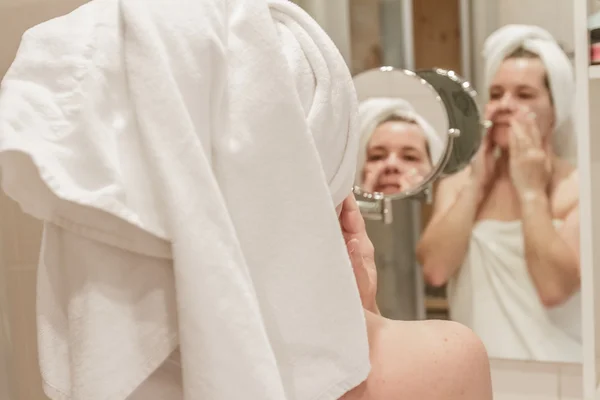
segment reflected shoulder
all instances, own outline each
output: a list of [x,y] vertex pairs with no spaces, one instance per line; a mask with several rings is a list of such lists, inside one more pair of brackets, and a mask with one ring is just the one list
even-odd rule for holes
[[579,175],[577,169],[571,166],[564,166],[556,181],[551,193],[551,201],[554,216],[559,218],[563,218],[579,206]]

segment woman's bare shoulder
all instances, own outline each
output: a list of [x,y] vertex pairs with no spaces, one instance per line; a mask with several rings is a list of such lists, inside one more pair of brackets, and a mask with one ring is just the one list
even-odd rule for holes
[[487,400],[492,398],[489,362],[484,346],[476,335],[469,329],[457,323],[448,321],[395,321],[383,319],[383,323],[379,322],[379,328],[371,343],[371,355],[372,371],[367,381],[355,392],[358,397],[348,397],[348,400],[393,399],[417,399],[426,400],[443,398],[449,400]]
[[551,194],[551,200],[553,215],[557,218],[564,218],[579,205],[579,174],[577,169],[569,164],[565,164],[559,169]]

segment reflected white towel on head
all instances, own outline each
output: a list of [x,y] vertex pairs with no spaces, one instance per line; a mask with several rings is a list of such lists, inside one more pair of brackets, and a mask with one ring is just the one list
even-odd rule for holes
[[[349,71],[333,43],[312,19],[292,2],[196,1],[95,0],[68,15],[32,28],[24,37],[17,58],[3,82],[0,97],[0,158],[4,190],[28,213],[106,246],[106,255],[117,256],[116,247],[148,257],[142,265],[117,267],[129,257],[125,253],[104,268],[81,251],[63,258],[79,265],[61,266],[61,245],[42,253],[38,300],[40,362],[47,393],[52,399],[101,400],[127,398],[180,344],[184,399],[255,399],[334,400],[363,381],[369,372],[368,344],[363,311],[334,208],[350,193],[354,177],[358,139],[355,121],[356,99]],[[70,246],[72,254],[82,246]]]
[[556,121],[553,137],[554,149],[558,155],[573,159],[576,157],[576,142],[573,130],[572,119],[575,90],[574,74],[571,62],[554,38],[549,32],[539,26],[511,24],[503,27],[491,34],[484,43],[483,56],[485,60],[485,76],[486,88],[489,87],[498,69],[507,56],[521,47],[538,55],[546,68],[551,93],[553,97]]
[[372,135],[379,124],[391,117],[395,116],[412,120],[422,129],[424,133],[429,146],[432,162],[434,166],[438,163],[442,156],[444,149],[444,144],[439,135],[428,121],[418,114],[412,105],[406,100],[399,98],[392,98],[379,97],[366,99],[359,104],[359,120],[360,134],[359,151],[357,167],[357,172],[355,176],[355,185],[362,185],[361,181],[362,171],[366,162],[367,148]]

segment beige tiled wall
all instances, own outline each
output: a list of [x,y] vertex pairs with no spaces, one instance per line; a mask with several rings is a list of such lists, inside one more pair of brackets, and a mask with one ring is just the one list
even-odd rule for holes
[[573,364],[541,363],[511,360],[492,360],[491,363],[494,394],[494,400],[583,400],[582,379],[582,366]]
[[39,250],[41,227],[40,223],[22,214],[18,206],[1,193],[0,198],[0,237],[1,244],[0,261],[0,277],[4,291],[0,296],[5,303],[0,306],[3,320],[9,323],[5,327],[5,334],[0,336],[5,342],[2,347],[8,351],[6,366],[6,372],[10,377],[7,387],[15,400],[39,400],[46,399],[42,392],[37,364],[36,331],[35,326],[35,302],[36,266]]

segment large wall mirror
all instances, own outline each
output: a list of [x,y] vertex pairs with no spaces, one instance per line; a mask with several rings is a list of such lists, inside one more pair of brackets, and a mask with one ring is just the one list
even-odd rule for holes
[[359,101],[360,143],[354,191],[377,251],[379,272],[378,293],[379,308],[386,317],[398,319],[418,319],[426,317],[448,318],[442,309],[442,315],[431,315],[431,307],[425,305],[432,303],[435,293],[423,293],[422,275],[414,262],[414,247],[419,236],[420,214],[421,205],[432,202],[434,184],[439,178],[457,173],[468,166],[478,148],[489,121],[482,121],[475,99],[475,92],[469,83],[454,72],[438,68],[414,72],[390,67],[382,67],[358,73],[354,78]]
[[[576,138],[570,126],[574,87],[571,68],[572,26],[553,23],[535,13],[535,4],[511,2],[433,1],[347,0],[349,59],[360,103],[361,148],[359,156],[355,191],[376,248],[380,309],[388,318],[403,319],[441,318],[455,320],[472,328],[483,340],[491,358],[559,364],[581,364],[582,348],[579,272],[579,240],[578,189],[575,148]],[[569,2],[556,2],[552,15],[571,13]],[[538,156],[540,169],[527,163]],[[538,170],[540,181],[528,179]]]

